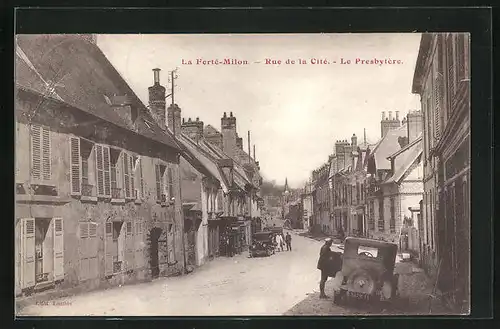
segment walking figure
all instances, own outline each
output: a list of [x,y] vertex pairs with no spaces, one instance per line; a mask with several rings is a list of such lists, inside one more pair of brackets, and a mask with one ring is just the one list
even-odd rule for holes
[[285,237],[285,239],[287,250],[287,251],[291,251],[292,249],[291,244],[292,238],[289,232],[288,231]]

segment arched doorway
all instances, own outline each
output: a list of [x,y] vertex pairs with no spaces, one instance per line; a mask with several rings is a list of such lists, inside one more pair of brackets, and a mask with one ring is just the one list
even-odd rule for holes
[[152,278],[156,278],[159,277],[160,272],[159,263],[159,239],[162,233],[162,229],[158,228],[159,227],[155,227],[153,228],[152,228],[149,235],[150,245],[150,265]]

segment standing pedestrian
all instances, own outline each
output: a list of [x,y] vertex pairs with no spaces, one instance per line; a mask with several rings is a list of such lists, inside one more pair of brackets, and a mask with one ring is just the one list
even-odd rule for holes
[[325,285],[329,275],[328,270],[328,262],[330,258],[332,252],[330,248],[332,244],[332,238],[326,238],[324,244],[320,250],[320,254],[318,262],[317,267],[321,272],[321,278],[319,286],[320,288],[320,298],[329,298],[325,293]]
[[280,251],[283,251],[283,238],[281,234],[277,234],[276,237],[276,243],[279,250],[280,248]]
[[288,231],[285,237],[285,239],[287,250],[287,251],[291,251],[292,249],[291,244],[292,238],[289,232]]

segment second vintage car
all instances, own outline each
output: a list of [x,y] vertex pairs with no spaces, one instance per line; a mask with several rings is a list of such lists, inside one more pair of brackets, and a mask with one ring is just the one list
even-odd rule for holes
[[255,257],[260,255],[269,256],[275,253],[275,247],[273,243],[273,233],[269,231],[260,232],[254,233],[253,238],[253,242],[250,248],[249,253],[250,257]]

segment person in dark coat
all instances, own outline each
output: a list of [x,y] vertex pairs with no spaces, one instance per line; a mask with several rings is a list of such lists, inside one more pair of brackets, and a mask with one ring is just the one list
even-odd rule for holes
[[325,293],[325,285],[330,273],[329,272],[329,265],[331,255],[332,257],[332,252],[330,248],[333,242],[331,238],[326,238],[324,244],[320,250],[320,254],[318,262],[317,267],[321,272],[320,289],[320,298],[329,298]]
[[287,249],[287,251],[291,251],[292,249],[291,244],[292,238],[289,232],[288,231],[285,237],[285,241]]

